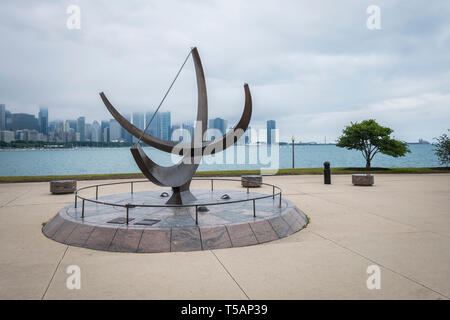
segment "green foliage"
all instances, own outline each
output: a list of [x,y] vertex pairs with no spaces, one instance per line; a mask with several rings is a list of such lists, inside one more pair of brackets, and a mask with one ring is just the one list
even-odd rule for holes
[[[446,135],[448,134],[443,134],[437,138],[436,137],[437,143],[433,144],[435,147],[435,153],[436,155],[439,159],[441,164],[448,166],[449,166],[450,162],[450,138]],[[450,129],[447,130],[450,131]]]
[[391,128],[380,126],[375,120],[371,119],[369,120],[365,120],[360,123],[356,122],[345,128],[342,135],[338,138],[337,146],[349,149],[353,149],[361,151],[366,161],[366,168],[370,168],[371,161],[377,153],[382,153],[394,157],[404,156],[408,152],[410,152],[407,143],[393,139],[389,136],[394,132]]

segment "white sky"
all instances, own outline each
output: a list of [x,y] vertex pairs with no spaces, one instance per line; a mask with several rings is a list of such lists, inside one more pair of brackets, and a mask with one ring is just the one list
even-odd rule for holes
[[[39,105],[48,105],[50,120],[75,118],[83,114],[90,121],[110,118],[98,95],[103,90],[121,113],[152,110],[159,102],[192,45],[197,46],[203,63],[207,82],[210,119],[217,116],[227,119],[231,125],[237,121],[242,111],[244,100],[243,83],[249,83],[253,98],[254,108],[251,127],[263,128],[267,119],[276,119],[282,141],[293,136],[302,141],[334,141],[340,134],[343,127],[353,121],[374,118],[382,124],[392,127],[396,138],[416,142],[420,137],[430,141],[450,128],[450,1],[380,1],[376,0],[304,1],[95,1],[1,1],[0,5],[0,100],[11,112],[25,112],[37,114]],[[172,123],[195,119],[196,105],[195,75],[190,59],[161,110],[172,111]],[[77,4],[81,10],[81,30],[70,30],[66,28],[67,6]],[[373,3],[381,8],[381,30],[368,30],[366,8]]]

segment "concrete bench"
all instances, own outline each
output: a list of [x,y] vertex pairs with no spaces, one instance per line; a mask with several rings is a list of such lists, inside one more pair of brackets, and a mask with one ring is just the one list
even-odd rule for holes
[[352,174],[352,184],[356,186],[372,186],[374,183],[374,176],[370,174]]
[[241,176],[241,183],[242,187],[260,187],[262,183],[262,176],[260,175],[245,175]]
[[53,194],[61,194],[74,193],[76,189],[77,185],[76,180],[58,180],[54,181],[50,181],[50,192]]

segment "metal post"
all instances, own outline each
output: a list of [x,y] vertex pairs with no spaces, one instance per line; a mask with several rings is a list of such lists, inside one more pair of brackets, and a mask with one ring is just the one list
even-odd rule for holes
[[85,205],[85,201],[83,198],[82,203],[82,213],[81,218],[84,219],[84,211]]
[[273,200],[275,196],[275,186],[273,186]]
[[211,191],[215,190],[214,189],[213,182],[215,180],[211,179]]
[[256,217],[255,203],[255,199],[253,199],[253,216]]
[[294,143],[295,139],[296,138],[292,137],[292,169],[296,168],[295,167],[295,156],[294,158],[295,150],[295,145]]
[[126,223],[128,226],[129,220],[129,207],[127,204],[126,209]]
[[96,200],[98,200],[98,186],[96,186]]
[[323,165],[324,165],[324,184],[331,184],[331,177],[330,162],[326,161]]
[[249,194],[249,187],[247,187],[247,194]]
[[279,204],[279,206],[277,207],[281,208],[282,207],[281,203],[282,199],[282,194],[280,190]]
[[195,208],[195,212],[196,218],[195,217],[196,221],[196,225],[198,225],[198,207],[196,204]]
[[133,194],[133,182],[131,182],[131,194]]
[[77,208],[77,193],[75,193],[75,199],[74,208]]

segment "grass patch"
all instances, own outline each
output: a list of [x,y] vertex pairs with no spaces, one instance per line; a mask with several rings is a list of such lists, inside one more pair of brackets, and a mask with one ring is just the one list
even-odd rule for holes
[[[0,177],[0,183],[21,182],[42,182],[54,180],[63,180],[67,179],[84,180],[128,179],[137,179],[144,178],[143,173],[121,173],[119,174],[95,174],[73,175],[34,176],[10,176]],[[368,170],[365,168],[331,168],[331,173],[334,174],[371,173],[376,174],[418,174],[441,173],[450,173],[450,167],[423,167],[421,168],[372,168]],[[199,177],[206,176],[227,176],[231,177],[252,174],[274,174],[274,172],[267,172],[256,170],[224,170],[222,171],[201,171],[196,173],[195,176]],[[296,168],[294,169],[281,169],[275,172],[276,175],[298,175],[323,174],[323,168]]]

